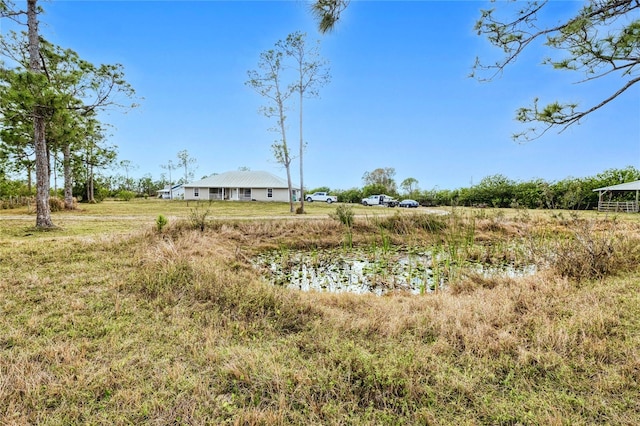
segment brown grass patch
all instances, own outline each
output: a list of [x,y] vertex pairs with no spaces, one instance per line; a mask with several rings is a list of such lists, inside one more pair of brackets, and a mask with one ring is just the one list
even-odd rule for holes
[[[34,240],[17,239],[0,245],[0,424],[8,424],[454,424],[637,424],[640,420],[637,396],[640,392],[640,297],[637,268],[628,264],[619,265],[617,275],[577,281],[551,269],[526,278],[490,279],[478,275],[464,278],[449,290],[418,296],[399,294],[384,296],[293,292],[265,284],[249,261],[255,251],[280,246],[320,247],[342,244],[344,227],[329,218],[315,221],[268,221],[220,220],[201,231],[173,221],[159,234],[150,220],[145,231],[111,237],[39,236]],[[505,248],[517,232],[528,232],[527,238],[557,235],[555,228],[571,235],[570,225],[531,218],[525,225],[506,223],[492,230],[488,225],[480,232]],[[469,223],[461,221],[436,233],[422,229],[405,235],[402,227],[383,228],[401,241],[456,241],[480,235],[467,233]],[[354,225],[354,239],[367,243],[380,237],[380,224],[360,216]],[[617,229],[629,236],[629,243],[615,250],[632,252],[637,223],[630,222]],[[611,228],[600,222],[595,233]],[[465,229],[452,237],[443,233]]]

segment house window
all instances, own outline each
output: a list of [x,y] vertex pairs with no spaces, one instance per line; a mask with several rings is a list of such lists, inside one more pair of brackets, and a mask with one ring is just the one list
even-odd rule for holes
[[267,197],[269,198],[273,198],[273,189],[269,188],[267,190]]
[[251,188],[242,188],[240,189],[241,199],[251,200]]
[[199,197],[199,188],[194,188],[194,197]]
[[221,200],[223,197],[223,188],[211,188],[209,189],[210,199],[217,200]]

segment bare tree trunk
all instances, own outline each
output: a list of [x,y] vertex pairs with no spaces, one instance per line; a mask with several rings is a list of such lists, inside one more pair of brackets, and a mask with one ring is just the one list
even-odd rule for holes
[[[51,228],[55,226],[52,222],[49,201],[49,196],[50,180],[47,147],[45,137],[45,119],[43,107],[39,105],[35,105],[33,113],[34,137],[36,164],[36,228]],[[37,14],[37,0],[28,0],[27,18],[28,28],[30,67],[30,71],[36,74],[41,74],[39,40]]]
[[27,176],[28,182],[27,181],[28,188],[28,193],[31,194],[32,188],[32,183],[33,179],[32,172],[33,166],[29,165],[27,168],[27,172],[28,178]]
[[89,164],[88,167],[89,167],[87,185],[87,201],[90,203],[95,203],[94,188],[94,184],[93,165]]
[[63,158],[64,180],[64,197],[65,209],[71,210],[75,208],[73,201],[72,189],[71,166],[71,146],[69,142],[64,146],[63,153]]
[[[53,157],[53,166],[50,170],[50,176],[52,171],[53,171],[53,193],[56,198],[58,193],[57,180],[57,168],[58,162],[57,157],[55,154]],[[49,153],[49,159],[51,159],[51,153]]]
[[[303,166],[303,152],[304,148],[303,133],[303,93],[301,90],[299,93],[300,97],[299,104],[299,121],[300,143],[299,150],[300,172],[300,213],[304,213],[304,204],[305,198],[304,189]],[[302,81],[299,83],[302,84]]]
[[88,154],[87,153],[87,157],[85,163],[86,168],[85,171],[86,172],[85,177],[85,188],[86,202],[90,202],[91,198],[89,185],[90,175],[89,165]]
[[95,203],[95,198],[94,183],[93,166],[91,166],[90,183],[90,187],[89,185],[90,191],[90,201],[91,203]]
[[279,110],[280,118],[279,120],[281,129],[282,139],[282,155],[283,163],[285,167],[287,175],[288,188],[290,211],[292,213],[295,211],[292,193],[292,186],[291,173],[290,169],[291,161],[290,155],[286,139],[285,118],[284,113],[284,106],[281,100],[279,100]]
[[289,196],[290,212],[292,213],[295,211],[293,198],[292,183],[290,170],[290,166],[287,166],[286,169],[287,173],[287,177],[289,192]]

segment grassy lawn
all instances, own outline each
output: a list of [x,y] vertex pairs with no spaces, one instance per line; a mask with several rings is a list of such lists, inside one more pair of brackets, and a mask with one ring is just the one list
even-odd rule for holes
[[[422,244],[462,250],[461,236],[498,257],[508,254],[515,242],[531,246],[531,256],[542,266],[536,275],[518,278],[461,277],[446,290],[419,296],[401,293],[384,296],[296,292],[266,284],[250,260],[257,252],[284,247],[318,249],[344,246],[346,227],[328,216],[336,211],[336,205],[307,204],[307,215],[290,214],[286,204],[218,202],[197,204],[181,201],[141,200],[127,202],[113,201],[81,206],[79,211],[54,213],[53,220],[61,229],[45,232],[34,231],[35,216],[26,210],[0,210],[0,424],[111,424],[349,425],[640,424],[640,243],[640,216],[538,211],[444,209],[450,214],[434,216],[425,211],[353,207],[356,216],[350,237],[354,245],[370,245],[388,237],[393,244]],[[207,212],[206,227],[201,231],[190,219],[197,212]],[[159,214],[170,221],[160,232],[155,224]]]

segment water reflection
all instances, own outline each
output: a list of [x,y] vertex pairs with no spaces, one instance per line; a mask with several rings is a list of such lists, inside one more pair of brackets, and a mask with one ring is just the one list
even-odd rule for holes
[[262,254],[256,258],[254,264],[264,272],[265,279],[272,284],[305,291],[317,291],[385,294],[400,291],[415,294],[429,293],[446,287],[447,283],[463,271],[473,271],[487,276],[498,275],[516,276],[534,274],[536,268],[532,266],[490,265],[459,261],[453,262],[444,254],[425,251],[406,251],[375,249],[367,249],[297,251],[282,249]]

